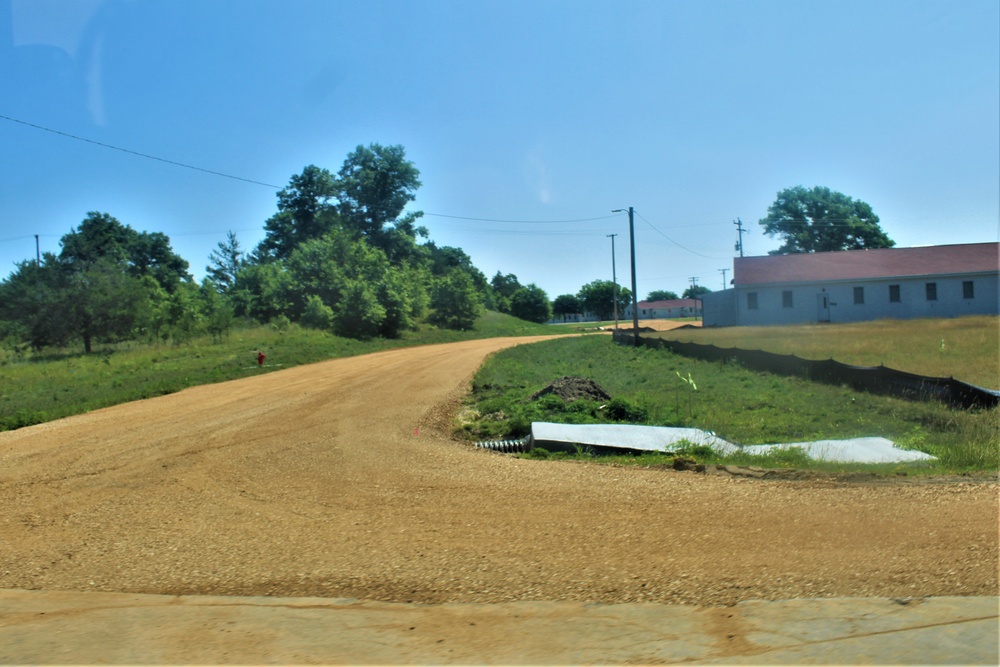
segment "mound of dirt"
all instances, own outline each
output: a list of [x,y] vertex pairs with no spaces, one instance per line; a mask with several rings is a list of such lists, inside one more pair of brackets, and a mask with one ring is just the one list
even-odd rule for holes
[[554,394],[567,402],[572,402],[579,399],[586,399],[598,401],[608,401],[612,397],[592,379],[570,376],[563,376],[529,397],[530,402],[549,394]]

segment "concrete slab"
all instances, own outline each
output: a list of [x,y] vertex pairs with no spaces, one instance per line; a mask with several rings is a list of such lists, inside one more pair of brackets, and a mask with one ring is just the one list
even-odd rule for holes
[[532,422],[532,438],[536,444],[570,447],[575,444],[596,447],[604,447],[645,451],[670,451],[683,441],[696,445],[707,445],[723,452],[739,450],[737,446],[705,431],[692,428],[660,427],[640,425],[614,424],[564,424],[544,422]]
[[594,605],[566,602],[519,602],[493,605],[479,604],[415,605],[318,598],[214,597],[136,595],[132,594],[4,590],[0,592],[0,664],[665,664],[681,662],[701,664],[998,664],[998,597],[951,597],[908,600],[868,599],[824,599],[744,602],[734,607],[699,607],[646,604]]
[[823,461],[869,463],[891,463],[932,460],[936,458],[923,452],[897,448],[892,441],[881,437],[866,437],[841,440],[827,440],[807,442],[743,446],[742,452],[758,455],[765,455],[776,449],[801,448],[812,460]]
[[707,446],[724,455],[740,452],[756,455],[764,455],[776,449],[801,448],[811,458],[818,461],[874,463],[890,463],[929,460],[936,458],[923,452],[897,448],[892,441],[881,437],[863,437],[850,439],[740,446],[701,429],[621,424],[588,424],[582,425],[532,422],[532,436],[534,443],[550,449],[572,449],[574,445],[581,445],[600,450],[651,451],[672,451],[684,442]]

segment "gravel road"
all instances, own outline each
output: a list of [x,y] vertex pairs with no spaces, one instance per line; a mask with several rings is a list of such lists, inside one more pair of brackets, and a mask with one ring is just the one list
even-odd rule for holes
[[534,338],[484,340],[395,350],[294,368],[105,409],[0,435],[0,588],[179,594],[344,597],[395,602],[495,602],[515,600],[716,604],[807,597],[998,595],[998,487],[997,483],[867,485],[812,481],[765,481],[646,469],[628,469],[579,463],[520,460],[471,447],[448,437],[452,417],[473,373],[490,353]]

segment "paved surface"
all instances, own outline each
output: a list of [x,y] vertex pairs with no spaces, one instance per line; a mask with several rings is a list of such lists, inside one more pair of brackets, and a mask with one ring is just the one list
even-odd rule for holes
[[932,598],[920,600],[842,599],[743,602],[733,607],[699,607],[644,604],[611,605],[547,602],[417,605],[309,598],[217,597],[176,597],[99,593],[0,591],[0,664],[675,664],[998,664],[998,598]]
[[[882,598],[822,612],[858,625],[840,640],[816,643],[825,656],[835,646],[883,644],[882,621],[938,606],[893,605],[884,599],[965,597],[994,599],[998,592],[998,484],[898,484],[768,481],[554,461],[519,460],[457,442],[449,436],[468,381],[487,355],[527,339],[504,339],[402,349],[316,364],[189,390],[0,434],[0,589],[32,592],[4,594],[1,644],[9,662],[441,662],[653,662],[690,642],[704,659],[776,661],[779,654],[759,646],[794,652],[815,630],[781,644],[755,639],[742,620],[753,604],[817,598]],[[979,628],[981,611],[914,621],[913,627]],[[68,600],[64,612],[32,611],[18,600]],[[996,645],[966,638],[957,643],[989,658]],[[741,625],[728,632],[718,609],[738,609]],[[394,625],[387,619],[411,615],[436,621]],[[428,630],[399,644],[398,628]],[[376,622],[350,619],[370,609]],[[241,628],[233,642],[222,645],[219,638]],[[366,601],[346,606],[329,601],[347,598]],[[439,644],[455,642],[452,658]],[[484,622],[461,620],[475,611]],[[151,607],[127,601],[154,599]]]

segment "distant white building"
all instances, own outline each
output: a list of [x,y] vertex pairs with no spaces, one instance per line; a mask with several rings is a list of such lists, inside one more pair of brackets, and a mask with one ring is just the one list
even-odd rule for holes
[[[687,317],[696,317],[701,315],[702,309],[700,299],[682,299],[651,301],[638,301],[637,305],[639,319],[669,319]],[[622,319],[632,319],[632,305],[630,303],[626,308]]]
[[708,326],[744,326],[823,322],[851,322],[890,318],[952,317],[1000,312],[1000,243],[980,243],[910,248],[893,248],[735,258],[733,272],[733,288],[703,295],[703,325]]
[[567,323],[579,323],[600,321],[596,314],[588,312],[586,313],[577,313],[561,315],[554,315],[552,319],[549,320],[548,324]]

